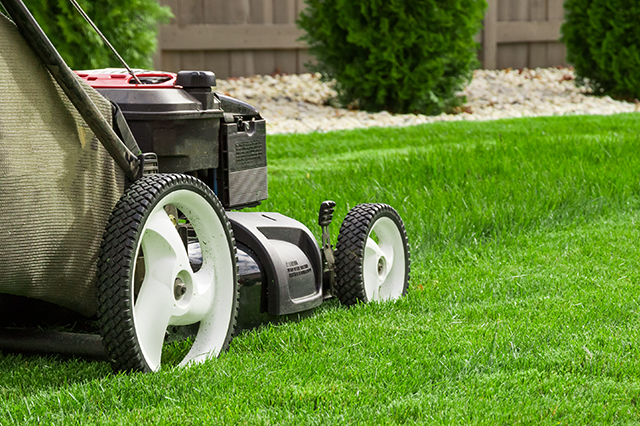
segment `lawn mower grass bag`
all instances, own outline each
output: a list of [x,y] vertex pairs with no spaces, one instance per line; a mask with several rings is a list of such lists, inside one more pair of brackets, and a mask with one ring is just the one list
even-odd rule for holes
[[[55,304],[88,316],[94,315],[96,308],[96,267],[103,231],[113,208],[124,190],[124,174],[94,135],[55,81],[26,43],[13,23],[0,14],[0,203],[3,213],[0,225],[0,307],[8,305],[8,295],[26,296]],[[111,103],[85,84],[85,89],[106,120],[111,123]]]

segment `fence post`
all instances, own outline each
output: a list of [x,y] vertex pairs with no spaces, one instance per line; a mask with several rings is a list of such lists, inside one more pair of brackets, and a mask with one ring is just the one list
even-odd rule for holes
[[484,24],[482,42],[483,53],[482,64],[484,69],[497,69],[497,50],[498,46],[497,41],[497,0],[487,0],[488,5],[484,20]]

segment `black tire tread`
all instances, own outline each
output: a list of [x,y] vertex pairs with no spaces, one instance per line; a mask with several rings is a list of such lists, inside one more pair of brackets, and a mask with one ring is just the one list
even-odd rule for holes
[[396,219],[405,246],[406,260],[406,280],[402,295],[406,294],[410,275],[410,252],[405,227],[398,213],[390,205],[379,203],[367,203],[358,205],[351,209],[345,218],[340,229],[335,253],[336,281],[336,289],[338,298],[342,304],[349,305],[369,302],[366,296],[363,277],[363,266],[364,248],[367,237],[374,222],[381,216],[388,216]]
[[[210,196],[217,211],[224,212],[223,206],[209,187],[199,180],[191,176],[179,174],[153,174],[138,180],[127,190],[116,205],[104,232],[98,264],[98,301],[97,314],[99,326],[105,348],[115,371],[136,371],[147,372],[151,371],[145,360],[138,344],[132,316],[133,302],[130,280],[138,237],[143,222],[158,198],[167,190],[176,186],[188,185]],[[231,237],[236,268],[235,275],[235,294],[232,321],[223,351],[227,350],[236,328],[239,291],[237,280],[237,254],[232,228],[225,214],[223,214],[223,224],[227,229]]]

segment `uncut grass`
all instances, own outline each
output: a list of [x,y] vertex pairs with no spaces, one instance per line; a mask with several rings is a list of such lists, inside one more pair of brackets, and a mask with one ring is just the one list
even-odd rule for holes
[[635,114],[617,116],[548,118],[477,123],[439,123],[402,129],[384,129],[273,137],[269,140],[270,178],[270,198],[261,209],[279,211],[301,220],[315,231],[316,212],[320,202],[326,198],[338,202],[336,217],[338,224],[350,207],[363,202],[387,202],[398,210],[406,223],[414,248],[440,251],[456,244],[464,245],[480,241],[517,235],[524,230],[540,227],[552,227],[638,206],[640,158],[637,154],[640,147],[639,120]]
[[[389,424],[409,422],[536,423],[636,422],[640,395],[638,349],[638,247],[640,214],[636,201],[639,139],[634,131],[640,122],[633,114],[624,116],[515,120],[481,124],[467,123],[369,131],[269,138],[275,154],[270,159],[270,200],[261,209],[280,211],[313,225],[320,200],[331,197],[340,203],[336,221],[358,202],[384,201],[396,206],[406,223],[413,248],[413,276],[408,297],[394,303],[362,305],[347,310],[336,303],[324,304],[314,317],[299,322],[266,327],[239,336],[220,359],[189,369],[168,370],[154,375],[108,375],[109,365],[54,358],[0,355],[0,424],[43,423],[117,424],[126,422],[299,424],[358,423]],[[302,155],[316,144],[324,144],[326,149]],[[413,153],[412,158],[399,154],[404,150]]]

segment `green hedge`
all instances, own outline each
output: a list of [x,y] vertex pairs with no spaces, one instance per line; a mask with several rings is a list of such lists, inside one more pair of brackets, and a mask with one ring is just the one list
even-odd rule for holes
[[473,38],[479,32],[486,5],[485,0],[306,0],[307,7],[301,14],[297,24],[307,32],[302,38],[309,46],[310,53],[315,56],[317,63],[311,66],[312,70],[321,72],[326,79],[336,79],[340,103],[353,105],[366,110],[387,110],[393,112],[416,112],[435,114],[460,104],[460,100],[455,94],[467,84],[477,63],[477,45]]
[[629,99],[640,98],[640,2],[636,0],[566,0],[564,4],[566,15],[566,20],[562,27],[562,40],[567,48],[567,61],[574,65],[578,78],[592,87],[595,93],[608,94],[616,97]]
[[[131,67],[148,68],[152,67],[152,59],[157,47],[157,29],[158,23],[168,22],[172,15],[169,8],[160,6],[156,0],[78,0],[78,2]],[[75,9],[69,0],[23,0],[29,9],[69,66],[73,69],[89,69],[109,67],[123,67],[90,26]]]

